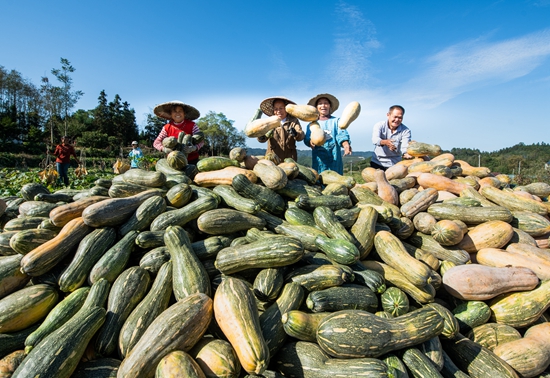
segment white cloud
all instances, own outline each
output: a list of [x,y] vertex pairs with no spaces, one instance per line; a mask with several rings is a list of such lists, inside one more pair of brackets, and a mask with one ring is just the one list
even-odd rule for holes
[[275,85],[279,83],[287,81],[292,78],[291,70],[285,60],[284,55],[281,50],[272,48],[271,55],[270,53],[273,69],[269,72],[268,77],[270,82]]
[[[372,51],[380,46],[375,37],[374,26],[354,7],[339,3],[339,22],[343,28],[334,38],[334,48],[331,56],[332,62],[326,66],[327,81],[311,81],[297,75],[291,60],[276,48],[271,51],[274,65],[269,75],[271,94],[259,89],[256,93],[217,93],[213,95],[193,96],[192,104],[204,114],[211,110],[225,114],[238,130],[242,130],[259,105],[262,99],[270,95],[283,95],[299,103],[304,103],[315,94],[328,90],[340,100],[340,109],[333,115],[338,116],[350,101],[359,101],[362,106],[361,116],[349,127],[353,150],[358,151],[372,150],[371,135],[373,124],[384,119],[389,106],[399,102],[407,109],[404,123],[411,127],[413,138],[424,142],[440,144],[443,148],[462,147],[478,148],[489,151],[515,144],[518,138],[515,133],[502,131],[496,139],[491,128],[480,128],[480,124],[497,123],[502,125],[512,117],[503,111],[489,119],[472,119],[471,115],[451,100],[461,94],[507,82],[529,74],[543,63],[550,54],[550,29],[503,41],[491,42],[488,37],[467,41],[450,46],[423,60],[418,58],[413,65],[423,65],[425,69],[405,83],[386,83],[382,86],[365,85],[369,79],[371,83],[375,78],[368,75],[374,70],[369,59]],[[135,107],[137,116],[153,108],[149,99]],[[246,143],[251,147],[266,147],[250,137]],[[298,149],[306,149],[304,144],[299,142]],[[549,77],[538,77],[538,82]],[[472,141],[472,135],[478,136]]]
[[333,84],[335,86],[341,88],[357,88],[365,85],[373,70],[369,58],[373,49],[379,48],[380,44],[376,37],[376,29],[370,20],[366,19],[357,6],[350,5],[344,2],[339,2],[336,9],[337,19],[337,33],[334,38],[334,48],[330,57],[331,61],[325,74]]
[[464,42],[451,46],[426,59],[427,68],[423,73],[409,81],[399,91],[418,104],[424,104],[427,108],[434,107],[462,93],[481,87],[510,81],[528,74],[543,63],[550,54],[550,28],[542,31],[517,38],[494,43],[489,42],[482,38]]

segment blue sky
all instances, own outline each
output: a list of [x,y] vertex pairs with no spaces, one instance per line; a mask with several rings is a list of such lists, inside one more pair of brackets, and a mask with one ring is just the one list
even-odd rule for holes
[[[362,108],[361,116],[349,127],[353,149],[359,151],[372,150],[371,135],[373,123],[384,119],[389,105],[400,104],[406,108],[404,123],[412,130],[413,140],[440,145],[444,149],[459,147],[493,151],[520,143],[550,142],[548,111],[550,107],[550,0],[482,1],[278,1],[103,1],[53,1],[22,0],[0,2],[2,13],[0,25],[0,64],[7,70],[14,69],[38,86],[43,75],[52,78],[51,69],[60,67],[60,57],[68,59],[76,70],[72,75],[74,89],[85,92],[75,109],[93,109],[101,90],[105,90],[110,101],[117,93],[135,109],[138,125],[143,126],[145,116],[159,103],[176,99],[194,105],[203,115],[210,111],[223,112],[240,131],[264,98],[280,94],[302,104],[317,94],[327,92],[337,96],[342,106],[333,114],[338,117],[347,102],[360,101]],[[249,147],[261,147],[255,139],[248,139]],[[300,142],[298,149],[307,148]]]

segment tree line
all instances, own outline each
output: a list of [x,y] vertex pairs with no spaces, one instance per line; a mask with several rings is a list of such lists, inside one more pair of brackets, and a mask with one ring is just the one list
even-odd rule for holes
[[[104,89],[99,93],[97,107],[88,110],[80,109],[73,111],[79,99],[85,94],[81,91],[74,89],[71,74],[76,70],[66,58],[60,58],[60,67],[51,69],[51,77],[43,76],[39,86],[24,78],[22,74],[14,69],[8,70],[0,64],[0,139],[5,151],[12,151],[16,153],[43,154],[47,148],[53,148],[60,140],[61,136],[67,135],[76,141],[77,147],[89,149],[96,154],[117,156],[121,148],[128,147],[134,139],[150,147],[166,121],[151,113],[147,114],[143,131],[138,128],[134,109],[117,94],[110,102]],[[211,111],[196,121],[205,136],[205,145],[201,152],[209,155],[227,154],[232,147],[246,147],[244,133],[236,131],[232,120],[228,120],[224,114]]]
[[455,156],[455,159],[463,160],[474,166],[481,166],[488,167],[493,172],[498,173],[502,173],[516,176],[516,181],[526,180],[531,181],[541,181],[550,183],[550,167],[546,168],[546,164],[550,163],[550,144],[544,142],[540,142],[535,144],[527,145],[523,143],[519,143],[513,146],[491,152],[482,152],[478,149],[462,148],[454,148],[449,151]]

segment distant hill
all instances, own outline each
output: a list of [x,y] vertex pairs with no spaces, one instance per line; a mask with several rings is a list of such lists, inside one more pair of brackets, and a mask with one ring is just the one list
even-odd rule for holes
[[[540,181],[550,183],[550,168],[548,163],[550,162],[550,144],[543,142],[529,145],[522,143],[493,152],[482,152],[477,149],[461,148],[454,148],[450,151],[457,160],[463,160],[474,166],[479,166],[488,167],[493,173],[502,173],[510,175],[520,175],[531,181]],[[521,179],[515,178],[521,184]]]

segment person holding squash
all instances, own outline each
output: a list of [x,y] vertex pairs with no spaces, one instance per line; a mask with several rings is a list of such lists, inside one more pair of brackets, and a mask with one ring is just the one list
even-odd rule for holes
[[[53,153],[56,157],[56,167],[59,177],[59,184],[64,183],[65,186],[69,186],[68,170],[70,165],[71,156],[73,156],[78,164],[80,165],[80,162],[76,154],[74,147],[70,144],[71,140],[68,136],[63,136],[61,139],[61,144],[57,145]],[[47,152],[49,155],[49,150]]]
[[405,110],[401,105],[394,105],[389,108],[387,115],[387,120],[378,122],[374,126],[372,134],[372,142],[375,146],[374,153],[371,159],[370,166],[377,169],[385,170],[399,162],[404,158],[408,159],[413,158],[406,151],[411,139],[411,132],[402,122]]
[[188,164],[197,164],[199,157],[199,150],[204,144],[203,135],[194,120],[200,117],[200,112],[192,106],[179,101],[170,101],[158,105],[154,108],[154,112],[158,117],[170,120],[163,127],[153,144],[156,149],[167,154],[172,151],[170,148],[163,146],[163,140],[168,137],[173,137],[177,138],[182,131],[187,135],[191,134],[193,143],[183,146],[183,151],[187,156]]
[[[330,115],[337,110],[339,106],[339,102],[337,98],[330,94],[326,93],[317,95],[309,100],[308,105],[316,107],[319,113],[319,119],[307,125],[304,141],[305,145],[312,148],[312,168],[316,170],[320,173],[326,170],[332,170],[343,175],[342,147],[344,151],[344,155],[351,155],[352,151],[349,134],[347,130],[338,128],[339,119]],[[322,138],[315,138],[312,134],[312,130],[314,134],[318,131],[322,131]]]
[[268,98],[262,101],[260,105],[260,109],[265,115],[270,116],[277,115],[281,122],[281,126],[269,131],[265,136],[261,136],[256,139],[261,143],[268,142],[266,154],[275,153],[282,161],[286,158],[291,158],[297,161],[297,153],[296,142],[304,140],[305,134],[301,127],[299,120],[286,112],[286,105],[296,103],[284,97],[278,96]]

